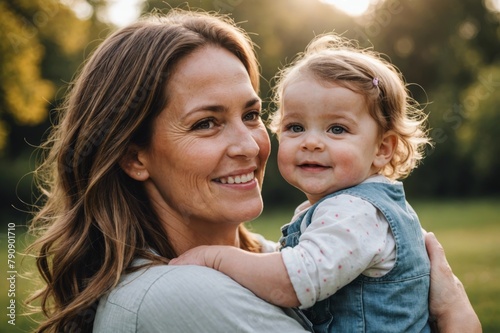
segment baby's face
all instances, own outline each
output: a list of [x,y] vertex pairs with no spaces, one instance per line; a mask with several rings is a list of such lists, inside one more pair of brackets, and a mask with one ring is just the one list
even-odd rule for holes
[[377,157],[380,151],[381,139],[377,123],[371,116],[363,96],[348,89],[333,83],[321,81],[308,75],[295,78],[285,87],[282,102],[282,117],[280,127],[280,142],[278,154],[278,165],[281,173],[288,182],[305,193],[312,204],[325,195],[360,183],[380,170],[380,162]]

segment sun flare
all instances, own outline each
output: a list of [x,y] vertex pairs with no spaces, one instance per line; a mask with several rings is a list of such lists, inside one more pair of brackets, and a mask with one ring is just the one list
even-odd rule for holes
[[354,16],[358,16],[364,14],[369,7],[372,0],[320,0],[325,3],[330,4],[349,15]]
[[143,2],[144,1],[138,0],[113,0],[108,2],[108,7],[106,13],[106,18],[112,23],[120,27],[128,24],[136,20],[140,15],[141,10],[140,8]]

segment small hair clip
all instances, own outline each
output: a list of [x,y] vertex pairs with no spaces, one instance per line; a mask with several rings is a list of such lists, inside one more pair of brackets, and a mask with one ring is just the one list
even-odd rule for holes
[[373,86],[374,86],[378,87],[379,83],[379,79],[380,78],[376,77],[374,78],[373,78],[372,82]]

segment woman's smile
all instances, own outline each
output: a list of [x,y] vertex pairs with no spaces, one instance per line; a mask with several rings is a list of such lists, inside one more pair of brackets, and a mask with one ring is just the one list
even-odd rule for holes
[[253,170],[252,172],[241,174],[224,177],[220,177],[215,179],[214,181],[219,183],[226,184],[237,184],[248,183],[252,182],[252,184],[255,178]]

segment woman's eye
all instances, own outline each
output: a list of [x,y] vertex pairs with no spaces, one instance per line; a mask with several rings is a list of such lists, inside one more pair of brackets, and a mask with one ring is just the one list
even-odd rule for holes
[[261,115],[259,111],[253,111],[244,115],[243,120],[246,121],[254,121],[260,119]]
[[194,124],[195,125],[191,128],[194,130],[204,130],[213,128],[215,125],[215,120],[210,118],[211,119],[204,119]]

